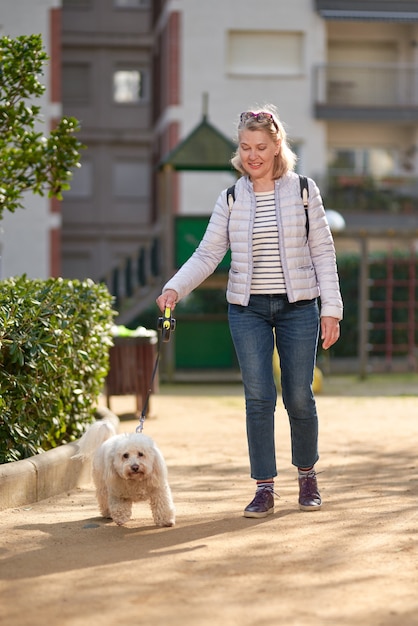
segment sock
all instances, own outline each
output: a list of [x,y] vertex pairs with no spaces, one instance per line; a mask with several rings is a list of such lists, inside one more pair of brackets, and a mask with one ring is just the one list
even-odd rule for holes
[[262,490],[266,490],[271,492],[272,494],[274,491],[274,481],[257,481],[257,487],[256,492],[258,492]]
[[301,477],[311,476],[315,476],[316,474],[314,466],[310,467],[312,468],[304,469],[298,468],[298,476]]

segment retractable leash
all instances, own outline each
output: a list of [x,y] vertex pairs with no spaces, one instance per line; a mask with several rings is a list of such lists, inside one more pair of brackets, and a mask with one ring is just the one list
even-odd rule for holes
[[[171,315],[171,307],[165,307],[163,318],[159,316],[157,328],[161,331],[161,341],[165,343],[169,341],[170,339],[171,332],[175,330],[176,324],[176,320]],[[151,392],[152,392],[152,386],[158,367],[160,355],[160,342],[158,342],[158,347],[156,359],[153,370],[149,387],[143,408],[139,420],[139,424],[136,429],[136,433],[142,433]]]
[[162,342],[168,342],[170,338],[171,331],[175,330],[176,323],[175,319],[171,317],[171,308],[165,307],[164,313],[164,317],[160,317],[158,320],[158,329],[162,331]]

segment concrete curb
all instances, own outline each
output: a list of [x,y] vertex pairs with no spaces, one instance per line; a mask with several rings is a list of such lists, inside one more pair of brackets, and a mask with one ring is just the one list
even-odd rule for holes
[[78,450],[76,443],[70,443],[29,458],[19,461],[4,464],[0,466],[0,511],[5,509],[23,506],[57,495],[65,491],[70,490],[91,480],[91,462],[71,458]]
[[[0,465],[0,511],[10,508],[21,507],[62,493],[91,482],[91,462],[87,460],[75,459],[71,457],[78,452],[77,442],[70,443],[23,460]],[[107,409],[102,407],[96,411],[100,419],[109,419],[115,424],[120,424],[117,416]]]

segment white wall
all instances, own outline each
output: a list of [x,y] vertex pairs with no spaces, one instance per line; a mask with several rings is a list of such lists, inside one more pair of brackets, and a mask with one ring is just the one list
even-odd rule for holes
[[[3,214],[3,218],[0,222],[0,253],[1,257],[0,278],[20,275],[24,273],[31,278],[45,278],[49,277],[50,257],[49,232],[51,227],[59,226],[59,215],[49,214],[49,198],[42,198],[28,193],[24,200],[25,209],[16,211],[13,215],[7,211]],[[50,55],[49,45],[50,9],[61,6],[60,0],[1,0],[0,27],[0,35],[14,38],[21,35],[41,34],[46,52]],[[60,107],[49,103],[49,68],[47,64],[41,81],[47,88],[43,96],[35,101],[41,107],[45,122],[38,129],[48,135],[50,118],[61,115]]]

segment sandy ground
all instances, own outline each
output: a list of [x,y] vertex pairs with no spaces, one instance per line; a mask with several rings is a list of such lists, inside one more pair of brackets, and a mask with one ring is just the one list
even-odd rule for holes
[[[418,480],[417,457],[418,428],[417,377],[411,377],[406,385],[393,385],[390,376],[375,383],[345,379],[325,379],[324,391],[317,397],[320,420],[320,485],[325,505],[320,512],[305,513],[298,511],[296,473],[290,462],[288,423],[280,401],[277,410],[278,497],[274,516],[259,520],[243,518],[242,510],[252,498],[254,488],[249,476],[243,412],[244,406],[240,385],[184,386],[165,387],[151,400],[151,417],[145,421],[144,432],[156,440],[165,457],[177,511],[176,527],[160,529],[154,527],[147,503],[134,505],[134,518],[123,528],[99,517],[92,485],[30,506],[0,512],[0,625],[5,626],[72,626],[101,625],[244,626],[275,625],[408,626],[418,624]],[[136,427],[133,398],[115,398],[112,407],[121,417],[121,431],[132,432]]]

